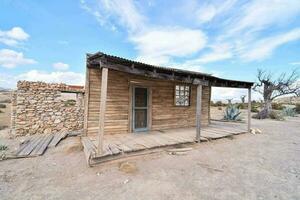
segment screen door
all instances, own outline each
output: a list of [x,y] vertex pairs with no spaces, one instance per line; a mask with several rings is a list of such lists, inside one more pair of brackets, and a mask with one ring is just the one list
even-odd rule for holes
[[133,98],[133,118],[134,116],[133,125],[133,130],[136,131],[144,131],[148,129],[148,88],[138,87],[134,87]]

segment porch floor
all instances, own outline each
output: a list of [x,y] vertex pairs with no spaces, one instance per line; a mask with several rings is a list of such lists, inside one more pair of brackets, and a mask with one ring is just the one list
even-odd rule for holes
[[[94,164],[116,159],[123,157],[144,153],[150,150],[159,149],[164,147],[168,147],[180,144],[186,144],[195,142],[196,131],[194,127],[190,128],[183,128],[171,129],[159,131],[152,131],[140,133],[107,135],[104,135],[104,139],[103,143],[104,151],[101,155],[97,154],[97,137],[82,137],[82,141],[87,161],[90,166]],[[218,139],[248,132],[246,129],[246,124],[241,123],[237,123],[216,121],[212,121],[210,125],[201,129],[201,141],[206,141],[211,140]]]

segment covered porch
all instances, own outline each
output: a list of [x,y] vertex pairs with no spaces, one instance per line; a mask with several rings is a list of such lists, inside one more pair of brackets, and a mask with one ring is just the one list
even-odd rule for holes
[[[217,139],[247,132],[250,130],[251,87],[254,83],[223,79],[207,74],[171,68],[158,67],[105,54],[100,52],[87,57],[86,89],[85,108],[84,136],[82,140],[87,160],[89,165],[122,157],[130,156],[169,147],[180,144],[186,144]],[[243,88],[248,90],[248,115],[247,124],[210,121],[210,107],[211,87]],[[141,127],[143,132],[139,132]]]
[[[190,128],[184,128],[170,129],[159,131],[152,131],[140,133],[124,134],[104,135],[103,144],[103,154],[97,154],[97,147],[98,143],[96,137],[87,136],[82,138],[82,142],[87,162],[90,167],[96,164],[117,159],[146,154],[161,151],[167,148],[171,148],[177,145],[184,144],[188,145],[195,143],[195,126]],[[201,133],[200,140],[204,142],[224,138],[249,132],[243,123],[226,122],[216,121],[211,121],[210,126],[201,128]]]

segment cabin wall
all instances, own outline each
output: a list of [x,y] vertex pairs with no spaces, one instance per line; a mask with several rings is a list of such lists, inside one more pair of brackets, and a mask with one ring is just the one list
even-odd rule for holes
[[[174,105],[174,88],[177,82],[173,82],[161,80],[155,80],[122,72],[118,72],[113,70],[108,70],[107,104],[105,118],[105,134],[109,134],[126,133],[130,132],[130,122],[131,110],[130,106],[131,100],[130,87],[134,84],[142,85],[147,87],[151,90],[152,96],[151,102],[152,102],[151,116],[152,116],[151,130],[160,130],[174,128],[190,127],[195,126],[196,100],[196,86],[192,85],[191,96],[191,105],[187,107],[179,107]],[[89,68],[89,94],[87,128],[88,135],[93,135],[97,134],[99,127],[100,92],[101,84],[101,73],[100,69]],[[204,126],[208,125],[209,121],[209,109],[210,87],[206,86],[203,86],[202,103],[202,113],[201,124]]]

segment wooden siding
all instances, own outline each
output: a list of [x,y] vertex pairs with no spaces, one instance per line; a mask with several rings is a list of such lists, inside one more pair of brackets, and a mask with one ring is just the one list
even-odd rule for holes
[[[107,100],[107,105],[105,117],[105,134],[129,133],[131,129],[129,121],[131,116],[130,102],[130,88],[133,84],[137,85],[146,86],[150,88],[152,95],[152,111],[150,116],[152,116],[151,125],[150,124],[152,130],[160,130],[172,128],[179,128],[195,126],[196,102],[196,87],[194,84],[191,88],[191,105],[187,107],[174,106],[174,88],[177,82],[173,82],[161,80],[147,79],[144,77],[133,75],[122,72],[118,72],[113,70],[108,70],[108,77]],[[99,127],[100,92],[101,84],[101,74],[100,69],[89,68],[89,99],[88,110],[87,131],[89,135],[93,135],[97,134]],[[204,126],[208,125],[209,119],[209,109],[210,87],[203,86],[202,99],[202,113],[201,124]]]

